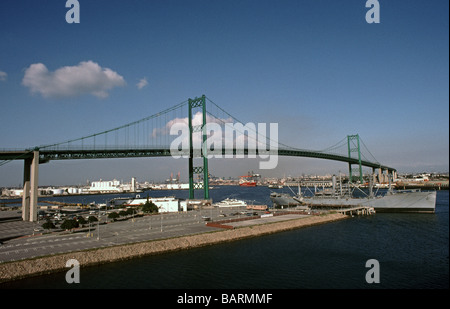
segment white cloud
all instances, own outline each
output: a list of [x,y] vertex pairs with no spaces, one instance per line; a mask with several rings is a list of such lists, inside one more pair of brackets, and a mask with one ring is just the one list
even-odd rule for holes
[[0,81],[6,81],[7,77],[7,73],[2,71],[0,71]]
[[141,89],[148,85],[148,83],[146,79],[147,78],[142,78],[144,79],[141,79],[137,85],[138,89]]
[[[179,123],[183,124],[187,126],[189,121],[188,117],[183,118],[175,118],[167,122],[164,127],[160,128],[154,128],[152,132],[152,138],[157,138],[158,136],[169,135],[171,127],[175,124],[179,124]],[[231,118],[225,119],[220,119],[213,117],[206,113],[206,123],[216,123],[222,125],[229,123],[233,120]],[[199,126],[203,124],[203,115],[201,111],[194,113],[192,120],[192,126]]]
[[33,64],[25,70],[25,75],[22,82],[24,86],[29,87],[32,93],[40,93],[43,97],[50,98],[62,98],[79,96],[86,94],[90,94],[100,98],[105,98],[109,95],[108,91],[115,87],[123,86],[126,84],[124,78],[117,73],[108,68],[103,68],[93,61],[81,62],[76,66],[67,66],[60,68],[53,72],[49,72],[47,68],[44,64],[40,63]]

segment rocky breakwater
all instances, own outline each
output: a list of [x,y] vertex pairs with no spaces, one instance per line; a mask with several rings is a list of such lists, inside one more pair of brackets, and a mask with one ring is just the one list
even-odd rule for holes
[[187,249],[258,236],[305,227],[340,220],[348,217],[341,214],[336,213],[319,216],[313,216],[286,221],[245,227],[229,230],[217,231],[180,237],[131,244],[83,251],[57,255],[14,262],[8,262],[0,264],[0,282],[4,282],[27,277],[32,276],[47,274],[54,272],[67,271],[66,262],[71,259],[75,259],[79,261],[81,269],[85,267],[140,257],[148,255]]

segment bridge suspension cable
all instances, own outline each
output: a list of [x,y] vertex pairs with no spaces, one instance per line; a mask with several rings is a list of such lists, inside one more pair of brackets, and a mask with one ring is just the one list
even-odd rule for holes
[[[226,111],[217,104],[207,97],[206,96],[207,101],[215,108],[228,117],[225,122],[224,117],[219,116],[211,112],[211,108],[208,109],[208,113],[216,119],[225,125],[232,121],[238,122],[244,124],[241,120]],[[319,152],[324,153],[331,153],[341,155],[346,155],[347,147],[347,137],[345,137],[337,143],[331,146],[321,150],[307,150],[309,151]],[[269,142],[276,142],[280,146],[284,147],[285,149],[296,150],[305,150],[307,149],[303,149],[290,145],[288,145],[279,141],[275,141],[269,137],[263,135],[259,132],[257,132],[250,127],[246,128],[252,131],[261,137],[261,140],[264,139]],[[236,130],[238,132],[242,134],[246,133],[242,131]],[[249,138],[253,138],[254,136],[248,135]]]
[[370,158],[368,158],[365,156],[365,152],[361,152],[361,154],[366,160],[367,161],[378,163],[379,163],[379,162],[370,151],[366,145],[365,144],[361,137],[360,136],[360,140],[365,150],[370,156]]
[[[220,111],[222,113],[227,116],[228,116],[227,121],[220,117],[210,111],[211,109],[208,110],[208,114],[209,114],[226,126],[230,124],[232,120],[238,123],[244,124],[245,123],[238,119],[237,118],[226,111],[217,104],[207,97],[206,96],[207,101],[214,107]],[[258,132],[251,127],[247,127],[248,131],[253,131],[254,135],[247,134],[248,139],[249,138],[255,138],[256,142],[264,140],[269,143],[272,142],[277,143],[278,146],[282,146],[288,149],[297,150],[299,149],[280,142],[280,141],[276,140],[273,140],[272,138],[265,135],[261,134],[261,132]],[[245,134],[245,132],[241,131],[238,129],[234,128],[237,132],[241,134]]]
[[[136,121],[113,128],[108,130],[85,136],[57,143],[39,146],[34,148],[43,149],[50,149],[55,148],[60,149],[62,145],[67,145],[68,149],[74,146],[73,143],[82,143],[76,146],[82,149],[112,148],[123,147],[127,148],[134,147],[156,147],[161,146],[164,141],[160,138],[166,133],[165,127],[169,121],[167,115],[172,114],[176,118],[177,112],[187,105],[187,100],[164,110]],[[153,141],[149,142],[149,136],[153,137]],[[85,143],[89,140],[93,143],[90,145]],[[98,144],[103,142],[104,140],[104,144]],[[112,145],[108,144],[112,141]]]

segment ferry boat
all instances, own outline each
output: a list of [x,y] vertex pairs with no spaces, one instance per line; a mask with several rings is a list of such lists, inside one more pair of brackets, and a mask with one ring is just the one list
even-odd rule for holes
[[246,202],[241,200],[233,199],[226,198],[226,199],[220,202],[213,204],[213,206],[218,207],[243,207],[247,206],[247,204]]

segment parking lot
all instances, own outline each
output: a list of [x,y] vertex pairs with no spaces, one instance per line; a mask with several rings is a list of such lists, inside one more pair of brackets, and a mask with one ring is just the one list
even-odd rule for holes
[[[100,220],[91,224],[86,224],[81,228],[70,231],[49,232],[39,227],[45,220],[39,223],[25,222],[18,219],[11,221],[0,221],[0,238],[3,242],[0,246],[0,262],[12,261],[60,253],[64,253],[131,243],[165,238],[176,237],[218,230],[218,228],[205,226],[205,222],[222,220],[226,218],[241,218],[246,217],[249,212],[242,208],[208,208],[210,209],[195,210],[186,212],[149,215],[138,217],[130,217],[126,220],[113,222],[106,219],[107,215],[100,216]],[[86,216],[91,215],[88,211],[77,215]],[[264,212],[255,212],[259,215]]]

